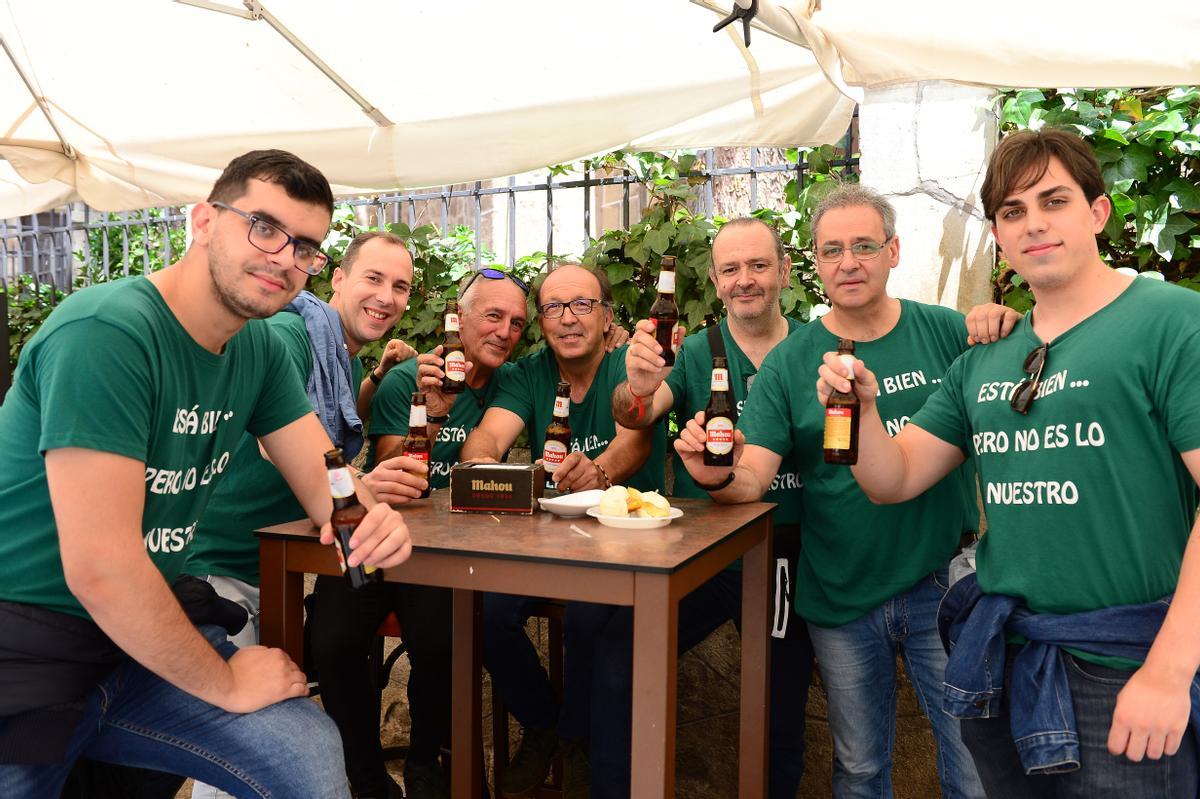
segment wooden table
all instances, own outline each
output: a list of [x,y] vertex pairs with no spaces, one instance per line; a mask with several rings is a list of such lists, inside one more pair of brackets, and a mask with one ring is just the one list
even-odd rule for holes
[[[678,601],[741,555],[743,562],[739,797],[764,798],[767,778],[769,561],[772,503],[720,505],[704,500],[672,499],[685,515],[667,527],[645,532],[606,528],[590,517],[566,520],[544,512],[528,516],[448,513],[448,491],[436,491],[431,498],[401,507],[415,544],[410,560],[385,572],[386,580],[453,588],[453,636],[452,797],[477,797],[482,795],[478,756],[459,756],[463,752],[478,753],[482,745],[480,613],[482,591],[632,606],[634,614],[633,671],[632,798],[674,797]],[[339,568],[333,548],[320,545],[311,524],[307,520],[260,529],[262,643],[284,648],[297,663],[302,663],[303,574],[339,574]]]

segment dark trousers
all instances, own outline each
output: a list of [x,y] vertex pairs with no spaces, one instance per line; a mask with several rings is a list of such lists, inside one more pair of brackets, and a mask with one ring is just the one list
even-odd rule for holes
[[1198,743],[1189,729],[1177,754],[1157,760],[1146,758],[1136,763],[1108,752],[1107,741],[1118,694],[1133,674],[1084,661],[1063,652],[1080,741],[1081,768],[1070,773],[1026,775],[1013,741],[1008,715],[1012,665],[1018,647],[1009,646],[1005,674],[1005,695],[1002,715],[984,719],[965,719],[960,723],[963,741],[973,757],[987,796],[1005,799],[1096,799],[1100,797],[1118,797],[1122,799],[1194,799],[1198,791]]
[[[616,611],[596,645],[595,682],[592,698],[591,755],[593,799],[610,799],[629,796],[632,740],[632,609],[623,606]],[[774,799],[795,799],[804,767],[806,708],[814,655],[803,620],[793,615],[786,638],[771,638],[769,769],[769,798]],[[680,655],[693,648],[727,620],[741,626],[742,573],[726,569],[680,600],[678,643]]]
[[556,729],[562,738],[576,740],[587,738],[596,638],[616,610],[614,606],[580,602],[567,602],[563,624],[563,695],[560,706],[537,652],[525,631],[525,625],[534,607],[546,600],[532,597],[489,593],[484,596],[482,633],[485,665],[491,676],[493,687],[522,727],[538,729]]
[[319,576],[316,583],[308,629],[313,667],[320,684],[322,704],[341,732],[348,776],[356,794],[380,794],[388,780],[380,741],[375,680],[369,670],[368,655],[379,626],[392,610],[398,616],[411,667],[407,689],[411,718],[409,761],[422,764],[435,762],[443,743],[449,742],[451,703],[452,593],[449,589],[381,582],[354,591],[341,576]]

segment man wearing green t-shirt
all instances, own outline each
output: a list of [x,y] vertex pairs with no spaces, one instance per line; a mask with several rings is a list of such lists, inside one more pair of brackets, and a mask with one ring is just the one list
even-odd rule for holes
[[[493,403],[462,447],[462,460],[499,460],[525,429],[535,458],[539,457],[553,412],[556,385],[561,379],[571,384],[570,424],[572,433],[571,451],[553,474],[559,491],[577,491],[621,483],[645,490],[664,490],[665,432],[660,425],[638,432],[615,424],[609,399],[616,384],[625,379],[624,347],[608,353],[604,337],[613,324],[611,289],[603,272],[572,264],[551,268],[535,291],[539,323],[547,348],[518,360],[501,385]],[[587,603],[568,603],[565,618],[564,692],[561,711],[547,676],[525,632],[525,623],[538,599],[489,593],[484,600],[484,659],[494,686],[524,729],[521,745],[497,788],[502,795],[523,796],[542,783],[561,740],[567,743],[563,795],[570,797],[585,795],[590,778],[586,760],[594,638],[614,609]]]
[[[387,232],[369,231],[354,238],[332,276],[333,293],[328,305],[306,292],[286,310],[266,320],[311,391],[309,396],[331,439],[352,461],[362,444],[361,423],[354,417],[363,397],[371,399],[378,380],[399,361],[415,354],[401,340],[390,341],[374,373],[364,378],[359,351],[367,344],[389,334],[406,307],[413,277],[413,262],[402,240]],[[262,454],[256,437],[244,435],[225,470],[226,477],[214,493],[198,528],[185,571],[206,578],[221,595],[246,607],[252,621],[231,641],[241,647],[258,643],[259,580],[258,545],[253,530],[303,517],[303,508],[280,473]],[[343,716],[344,694],[370,690],[365,672],[354,679],[322,681],[322,704],[341,729],[352,790],[359,796],[384,796],[391,781],[382,767],[371,782],[359,766],[371,748],[346,736]],[[418,496],[424,484],[420,463],[412,459],[392,459],[361,477],[378,499],[396,505]],[[329,605],[326,594],[350,593],[342,577],[318,577],[314,605]],[[196,784],[193,799],[221,795],[211,786]],[[379,749],[377,724],[373,749]]]
[[[391,785],[379,739],[378,697],[371,688],[368,655],[378,627],[390,612],[397,614],[410,663],[407,691],[411,720],[408,754],[404,762],[405,788],[408,798],[449,797],[449,788],[437,759],[450,734],[452,597],[449,589],[386,582],[356,590],[345,590],[343,581],[335,577],[336,582],[325,586],[320,581],[309,628],[314,662],[320,679],[327,712],[338,722],[347,754],[347,771],[358,796],[383,796],[382,787]],[[499,373],[523,332],[526,320],[525,293],[517,282],[492,269],[464,282],[460,300],[461,335],[468,360],[467,391],[446,398],[441,392],[440,348],[399,365],[384,377],[371,405],[371,463],[391,464],[401,455],[419,365],[427,398],[428,433],[436,442],[428,478],[432,488],[445,487],[449,465],[456,461],[461,438],[452,433],[473,428],[494,392]]]
[[[728,314],[718,327],[687,336],[672,368],[663,368],[651,321],[641,321],[625,357],[629,381],[620,383],[611,395],[614,417],[624,426],[638,428],[655,423],[673,409],[685,420],[706,408],[710,393],[714,353],[726,358],[729,387],[739,414],[765,356],[802,324],[781,314],[780,293],[789,284],[791,263],[775,230],[758,219],[740,218],[724,223],[714,240],[709,277]],[[771,647],[771,713],[769,797],[794,799],[803,773],[805,712],[813,658],[803,620],[790,618],[791,577],[800,540],[800,480],[789,458],[783,464],[764,500],[780,505],[774,514],[776,555],[781,585]],[[593,798],[628,796],[630,787],[632,614],[628,608],[617,610],[598,643],[593,706],[610,710],[592,715]],[[742,582],[741,570],[732,568],[712,578],[680,601],[678,647],[685,653],[727,620],[740,625]],[[676,457],[674,495],[707,499],[709,494],[696,486]]]
[[[966,578],[947,598],[948,604],[973,587],[983,596],[955,630],[966,634],[986,623],[998,650],[959,646],[951,651],[945,705],[961,711],[963,731],[989,795],[1009,797],[1077,796],[1190,797],[1197,796],[1197,721],[1200,717],[1200,635],[1200,538],[1195,519],[1200,460],[1200,371],[1195,367],[1200,335],[1200,296],[1179,287],[1120,275],[1101,259],[1096,238],[1107,223],[1112,206],[1091,147],[1070,131],[1048,130],[1011,134],[994,151],[981,193],[985,212],[1004,257],[1035,293],[1036,307],[1005,342],[970,351],[947,371],[940,389],[897,437],[888,437],[876,393],[884,383],[870,354],[855,362],[854,389],[861,401],[861,438],[855,478],[875,502],[902,502],[924,491],[969,459],[977,466],[989,525],[977,552],[978,578]],[[818,397],[849,388],[846,367],[827,355],[817,385]],[[966,694],[981,674],[990,690]],[[1016,608],[988,625],[991,612]],[[884,542],[894,531],[882,529],[876,539]]]
[[[279,342],[260,320],[279,311],[328,260],[318,249],[331,219],[332,197],[327,181],[311,166],[283,151],[255,151],[230,162],[207,200],[191,210],[193,242],[178,262],[160,272],[81,290],[58,307],[23,352],[15,384],[0,412],[0,648],[0,796],[56,796],[72,763],[82,757],[197,777],[237,795],[348,796],[335,728],[306,695],[306,677],[282,651],[257,646],[236,650],[213,620],[210,602],[180,604],[168,585],[180,572],[202,511],[245,430],[257,435],[331,545],[331,500],[322,456],[330,445]],[[359,488],[370,509],[355,535],[352,564],[397,565],[412,551],[401,516]]]
[[974,766],[962,743],[957,721],[945,715],[935,701],[941,690],[946,659],[937,631],[937,606],[947,587],[947,563],[977,524],[973,473],[963,468],[904,506],[883,508],[873,505],[857,486],[847,468],[823,463],[823,409],[815,403],[813,382],[801,380],[842,337],[854,340],[860,353],[875,353],[889,374],[878,401],[893,433],[921,406],[951,362],[969,346],[964,316],[950,309],[897,299],[887,294],[887,279],[901,256],[893,208],[881,195],[865,187],[848,184],[829,193],[814,211],[812,223],[817,267],[833,310],[777,346],[764,361],[737,427],[746,444],[733,469],[703,466],[703,417],[691,419],[676,446],[689,473],[720,502],[756,501],[770,484],[785,456],[791,455],[803,480],[802,542],[795,583],[795,609],[806,620],[827,698],[835,756],[833,786],[835,797],[890,796],[892,750],[895,723],[896,655],[901,655],[937,742],[939,780],[945,797],[978,797],[983,795]]

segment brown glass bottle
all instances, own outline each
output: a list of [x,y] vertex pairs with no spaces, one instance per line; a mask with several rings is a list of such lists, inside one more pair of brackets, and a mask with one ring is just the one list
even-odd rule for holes
[[373,566],[348,567],[347,562],[351,552],[350,540],[355,530],[368,511],[358,500],[350,470],[346,463],[341,449],[335,448],[324,454],[333,501],[333,510],[331,522],[336,539],[336,549],[341,567],[351,587],[355,589],[382,580],[382,573]]
[[545,432],[545,440],[543,448],[542,459],[546,474],[546,487],[552,489],[556,487],[552,476],[570,451],[572,434],[569,419],[571,399],[569,382],[560,381],[557,385],[552,419]]
[[705,412],[705,428],[706,438],[703,462],[705,466],[733,466],[733,460],[735,412],[729,387],[729,378],[726,358],[714,355],[710,387],[710,397]]
[[445,308],[444,325],[444,336],[442,356],[444,363],[443,367],[444,375],[441,390],[443,394],[458,394],[464,391],[466,384],[466,359],[464,347],[459,333],[460,323],[457,300],[448,300]]
[[[431,481],[432,475],[428,472],[431,462],[431,455],[432,447],[428,432],[426,406],[426,396],[424,392],[413,392],[411,398],[409,428],[405,441],[403,455],[421,461],[426,467],[426,480]],[[427,481],[427,486],[421,494],[421,498],[426,498],[430,496],[431,488]]]
[[[851,384],[850,392],[832,391],[826,403],[824,437],[824,461],[830,464],[853,465],[858,461],[860,402]],[[847,339],[839,339],[838,354],[850,373],[849,378],[853,382],[854,341]]]
[[657,286],[658,293],[649,313],[649,318],[654,321],[656,342],[662,347],[662,355],[666,366],[673,366],[680,342],[677,328],[679,317],[678,307],[675,298],[675,256],[663,256]]

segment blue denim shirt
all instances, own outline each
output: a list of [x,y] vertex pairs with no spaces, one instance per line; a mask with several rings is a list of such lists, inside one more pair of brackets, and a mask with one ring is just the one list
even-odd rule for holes
[[302,291],[286,310],[300,315],[304,320],[312,351],[312,368],[305,388],[319,419],[335,445],[342,448],[347,463],[353,460],[364,444],[363,425],[357,413],[356,386],[351,385],[351,365],[339,314],[309,291]]
[[[1010,704],[1012,736],[1023,766],[1028,774],[1070,771],[1080,767],[1080,750],[1075,716],[1061,646],[1101,656],[1143,661],[1166,616],[1172,596],[1149,603],[1108,608],[1068,615],[1036,614],[1016,598],[982,593],[974,573],[954,584],[939,608],[939,631],[950,657],[945,672],[944,710],[959,719],[986,718],[1001,715],[1007,634],[1017,634],[1027,639],[1013,663]],[[1200,676],[1192,682],[1190,727],[1200,742]]]

